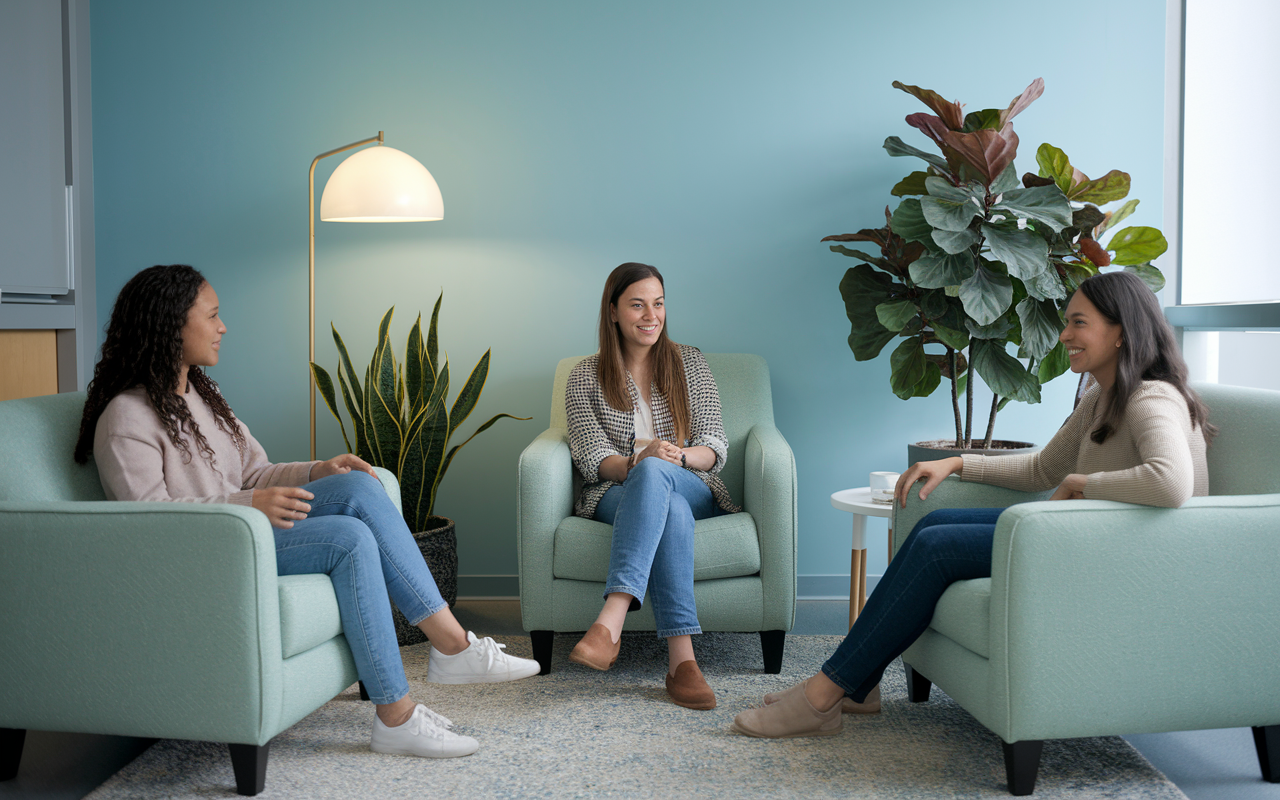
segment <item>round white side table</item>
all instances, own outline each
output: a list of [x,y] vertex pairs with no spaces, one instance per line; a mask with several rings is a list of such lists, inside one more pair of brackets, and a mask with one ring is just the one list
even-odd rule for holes
[[[891,524],[892,504],[872,503],[869,486],[838,491],[831,495],[831,503],[834,508],[853,513],[849,622],[850,629],[866,603],[866,560],[865,523],[867,517],[888,518]],[[891,526],[888,533],[888,551],[890,560],[893,554],[893,532]]]

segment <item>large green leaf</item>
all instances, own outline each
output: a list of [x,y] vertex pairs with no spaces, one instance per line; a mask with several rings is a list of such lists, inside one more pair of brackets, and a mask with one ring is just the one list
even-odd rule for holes
[[1072,211],[1072,217],[1071,228],[1076,230],[1069,235],[1074,238],[1076,232],[1088,234],[1105,220],[1105,215],[1096,206],[1087,205],[1082,208]]
[[853,328],[847,339],[848,344],[857,361],[866,361],[876,358],[887,343],[896,337],[896,333],[885,329],[877,323],[876,327]]
[[926,396],[936,389],[942,379],[939,367],[927,360],[922,341],[918,336],[904,340],[890,356],[891,376],[891,388],[897,396],[904,400],[914,397]]
[[1046,383],[1067,371],[1070,365],[1068,356],[1064,345],[1059,342],[1049,352],[1040,363],[1038,367],[1038,377],[1041,384]]
[[1019,228],[1007,223],[1002,225],[983,224],[982,232],[994,258],[1005,264],[1012,276],[1024,279],[1044,271],[1048,266],[1048,246],[1044,239],[1033,231]]
[[899,300],[880,304],[876,308],[877,319],[887,329],[896,333],[901,331],[911,319],[917,316],[918,312],[917,306],[911,300]]
[[981,198],[965,188],[956,188],[942,178],[930,177],[925,180],[929,194],[919,199],[925,220],[934,228],[950,231],[965,231],[975,216],[982,216],[985,210]]
[[919,301],[920,310],[923,315],[931,319],[940,317],[947,313],[950,304],[943,292],[939,291],[930,291],[923,294]]
[[941,229],[933,230],[932,237],[936,245],[942,249],[945,253],[954,254],[965,252],[979,241],[980,235],[970,227],[960,231],[953,231]]
[[1000,126],[1001,109],[984,109],[970,113],[965,116],[962,131],[971,132],[982,129],[998,130]]
[[1037,379],[1029,373],[1024,365],[1006,352],[1004,344],[998,341],[974,340],[970,350],[970,362],[972,367],[994,393],[1000,396],[1005,396],[1031,403],[1040,402],[1039,384]]
[[367,411],[366,418],[370,435],[370,447],[377,460],[376,465],[393,470],[399,463],[400,452],[403,446],[403,431],[401,427],[400,410],[395,403],[396,393],[395,366],[390,339],[383,328],[384,335],[375,351],[369,378],[366,382]]
[[1157,268],[1150,264],[1140,264],[1140,265],[1125,266],[1125,271],[1134,273],[1140,277],[1147,286],[1154,292],[1158,292],[1165,287],[1165,279],[1161,271]]
[[411,435],[402,465],[402,499],[406,521],[415,520],[410,526],[416,531],[424,530],[426,521],[434,511],[435,488],[438,484],[449,438],[449,419],[445,404],[449,383],[449,366],[446,360],[436,378],[433,392],[420,414],[411,424]]
[[[334,341],[340,357],[339,375],[345,372],[347,381],[352,397],[361,409],[364,404],[364,393],[358,380],[346,347],[342,338],[331,323],[331,329]],[[353,420],[358,427],[360,424],[360,415],[352,412]]]
[[439,374],[440,368],[438,353],[438,322],[443,296],[442,291],[434,305],[431,317],[426,345],[426,356],[430,371],[434,374]]
[[1013,294],[1012,283],[1009,277],[995,271],[987,266],[979,258],[974,274],[960,284],[958,295],[964,307],[965,312],[980,325],[986,325],[993,322],[1010,307]]
[[1039,176],[1047,178],[1052,178],[1060,190],[1065,194],[1072,188],[1074,170],[1066,154],[1061,150],[1048,143],[1044,143],[1038,148],[1036,157],[1039,168]]
[[951,170],[949,166],[942,157],[920,150],[906,144],[897,136],[890,136],[885,141],[883,147],[890,155],[895,157],[912,156],[921,158],[945,174],[950,174]]
[[1041,359],[1056,346],[1062,326],[1056,304],[1051,301],[1042,301],[1029,297],[1017,304],[1016,308],[1021,327],[1021,347],[1018,354],[1021,358]]
[[1016,169],[1013,163],[1010,163],[991,185],[990,192],[996,195],[1018,188],[1020,184]]
[[927,172],[921,171],[913,171],[892,188],[891,195],[900,197],[914,195],[922,195],[928,193],[925,184],[925,179],[929,176]]
[[979,325],[971,319],[965,319],[965,325],[972,337],[978,339],[1005,339],[1014,327],[1014,322],[1009,315],[1003,315],[989,325]]
[[888,300],[894,288],[899,286],[888,275],[877,271],[869,265],[862,264],[847,269],[838,287],[844,300],[847,317],[855,328],[877,327],[876,306]]
[[347,449],[366,461],[370,460],[370,452],[364,428],[362,405],[357,404],[341,371],[338,371],[338,378],[344,401],[348,411],[352,418],[354,434],[356,438],[356,450],[351,450],[349,445]]
[[1125,266],[1136,265],[1152,261],[1167,250],[1168,244],[1163,234],[1156,228],[1144,226],[1132,226],[1118,231],[1108,242],[1106,249],[1114,252],[1112,266]]
[[1002,193],[992,211],[1007,211],[1015,215],[1044,222],[1057,232],[1072,224],[1072,210],[1067,199],[1055,185],[1011,190]]
[[337,406],[334,387],[332,379],[326,370],[311,361],[310,367],[316,384],[327,406],[339,424],[347,451],[352,452],[351,444]]
[[970,251],[966,250],[955,254],[939,253],[926,253],[910,265],[909,272],[912,281],[921,288],[939,288],[958,285],[970,277],[974,270],[974,258]]
[[920,199],[909,198],[902,201],[892,214],[891,221],[892,232],[909,242],[919,242],[927,245],[932,244],[932,226],[926,221],[922,211]]
[[1122,221],[1133,214],[1140,202],[1137,198],[1128,201],[1119,208],[1112,212],[1110,218],[1106,220],[1101,230],[1096,233],[1099,238],[1105,231],[1116,227]]
[[404,368],[407,399],[407,403],[411,416],[424,400],[424,386],[423,375],[429,371],[425,361],[425,350],[421,330],[421,314],[419,314],[409,333],[406,345]]
[[967,333],[949,327],[936,321],[932,321],[931,326],[935,336],[945,345],[957,350],[962,350],[969,346],[969,337]]
[[490,358],[490,351],[486,350],[474,368],[456,397],[449,414],[449,432],[451,436],[464,420],[470,415],[482,392],[487,378]]
[[1112,170],[1103,176],[1076,184],[1067,194],[1070,200],[1077,202],[1086,202],[1100,205],[1126,197],[1130,190],[1131,181],[1129,174],[1116,170]]
[[1043,271],[1032,276],[1021,279],[1028,295],[1038,300],[1053,300],[1065,298],[1068,294],[1055,268],[1051,265],[1047,265]]

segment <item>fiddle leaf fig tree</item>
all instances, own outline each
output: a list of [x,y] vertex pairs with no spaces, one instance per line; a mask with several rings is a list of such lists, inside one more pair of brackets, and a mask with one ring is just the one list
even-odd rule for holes
[[[960,102],[949,102],[933,91],[896,82],[892,85],[918,98],[934,112],[910,114],[905,121],[931,139],[942,155],[920,150],[891,135],[883,145],[890,156],[921,158],[926,169],[911,172],[892,188],[892,196],[903,198],[895,209],[885,208],[885,226],[826,237],[832,251],[863,262],[846,271],[839,285],[851,327],[848,343],[858,361],[874,360],[893,339],[901,339],[890,354],[890,389],[903,400],[931,395],[946,377],[950,386],[957,448],[973,447],[973,372],[994,392],[983,448],[990,448],[997,412],[1011,400],[1039,403],[1041,385],[1068,370],[1067,354],[1059,341],[1066,302],[1082,280],[1106,266],[1120,266],[1139,275],[1156,292],[1164,285],[1163,275],[1151,262],[1168,248],[1162,233],[1153,227],[1127,227],[1112,234],[1105,245],[1098,240],[1137,208],[1137,199],[1105,212],[1100,206],[1127,198],[1131,176],[1115,169],[1093,180],[1072,165],[1064,151],[1046,143],[1037,150],[1038,173],[1018,176],[1014,163],[1019,142],[1011,120],[1044,93],[1043,79],[1036,79],[1004,109],[986,109],[965,115]],[[869,243],[880,255],[848,247],[847,243]]]

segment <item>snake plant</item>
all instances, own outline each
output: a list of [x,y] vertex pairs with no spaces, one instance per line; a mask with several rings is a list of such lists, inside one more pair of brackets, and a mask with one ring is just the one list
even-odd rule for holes
[[340,356],[338,382],[355,436],[354,449],[337,406],[333,380],[319,364],[310,364],[317,385],[327,405],[339,423],[347,450],[373,465],[393,471],[400,483],[404,518],[412,531],[428,530],[427,520],[433,513],[437,490],[458,450],[503,417],[525,419],[502,413],[490,418],[462,443],[449,448],[451,436],[474,409],[487,379],[491,351],[485,351],[451,405],[446,406],[450,377],[447,355],[441,364],[438,351],[437,325],[443,294],[435,304],[425,342],[421,330],[421,314],[410,331],[403,364],[396,361],[389,333],[394,306],[383,315],[372,360],[365,371],[362,386],[341,336],[331,323],[334,341]]

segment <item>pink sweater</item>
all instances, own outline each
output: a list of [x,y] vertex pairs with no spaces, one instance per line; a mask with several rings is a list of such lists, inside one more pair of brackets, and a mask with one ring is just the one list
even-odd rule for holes
[[239,452],[231,436],[219,428],[211,409],[194,390],[184,395],[192,416],[216,456],[216,464],[211,465],[207,457],[200,454],[185,424],[182,428],[190,448],[190,459],[184,461],[184,453],[172,444],[142,387],[121,392],[108,405],[96,425],[93,452],[105,494],[112,500],[171,501],[251,505],[253,489],[274,486],[299,486],[308,482],[312,466],[317,462],[270,463],[264,450],[241,421],[236,422],[247,443],[243,453]]

